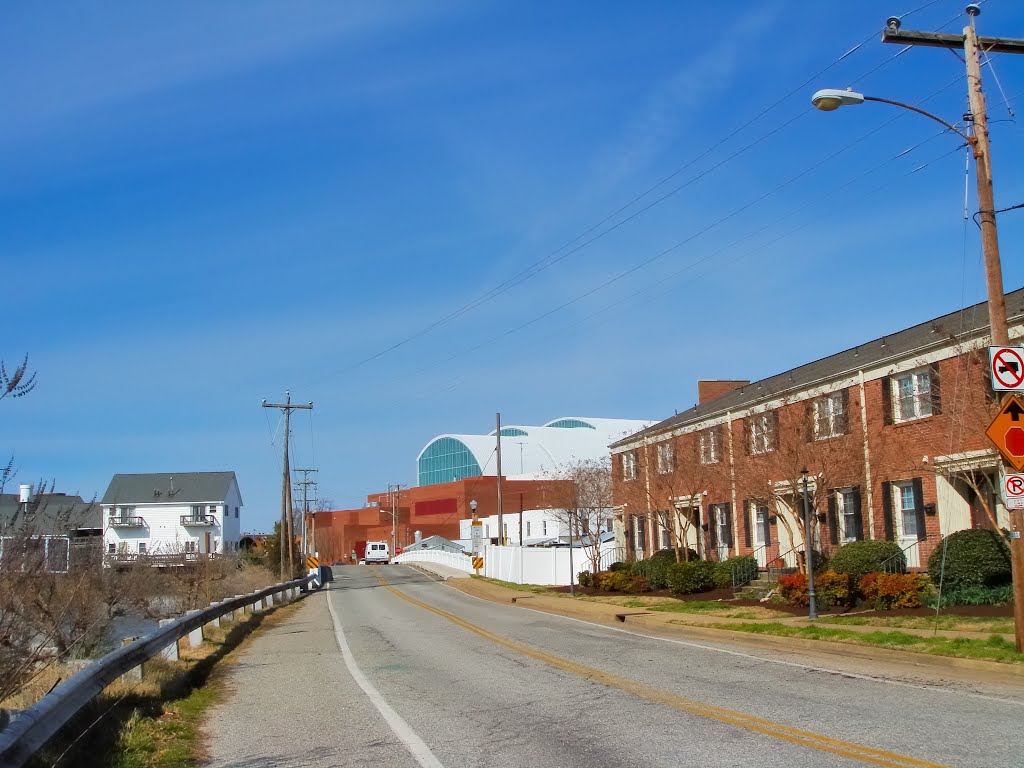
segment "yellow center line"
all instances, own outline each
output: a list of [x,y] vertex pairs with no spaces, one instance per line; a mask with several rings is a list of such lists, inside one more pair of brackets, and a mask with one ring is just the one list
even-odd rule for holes
[[890,768],[949,768],[948,766],[837,739],[681,696],[551,654],[534,647],[508,639],[469,622],[456,615],[420,601],[391,586],[379,573],[374,573],[382,586],[395,596],[496,644],[558,669],[606,686],[622,690],[648,700],[685,712],[810,748]]

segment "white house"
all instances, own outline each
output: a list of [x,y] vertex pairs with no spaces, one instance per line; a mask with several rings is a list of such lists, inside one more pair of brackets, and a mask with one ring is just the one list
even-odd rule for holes
[[[561,538],[567,538],[569,534],[568,513],[562,509],[535,509],[522,511],[523,526],[522,539],[525,546],[547,545]],[[504,537],[506,541],[514,544],[519,542],[519,525],[520,515],[517,511],[503,514]],[[498,519],[496,514],[479,518],[483,524],[482,535],[487,539],[498,537]],[[613,532],[614,510],[610,509],[600,515],[600,531],[605,532]],[[460,522],[460,540],[470,540],[472,520],[463,518]]]
[[184,473],[115,474],[102,499],[104,550],[110,557],[132,559],[141,555],[176,555],[221,554],[237,551],[240,537],[240,520],[242,501],[234,472],[188,472]]

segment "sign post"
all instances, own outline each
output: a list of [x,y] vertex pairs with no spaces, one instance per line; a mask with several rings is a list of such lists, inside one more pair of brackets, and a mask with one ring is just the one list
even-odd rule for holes
[[473,556],[472,561],[473,566],[477,576],[483,565],[483,525],[482,521],[474,519],[471,524],[471,543]]

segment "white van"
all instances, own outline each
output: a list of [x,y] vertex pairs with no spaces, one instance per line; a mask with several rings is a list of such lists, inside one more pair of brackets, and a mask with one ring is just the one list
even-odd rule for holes
[[379,542],[367,542],[364,559],[365,564],[369,565],[374,564],[389,564],[390,560],[388,543],[380,540]]

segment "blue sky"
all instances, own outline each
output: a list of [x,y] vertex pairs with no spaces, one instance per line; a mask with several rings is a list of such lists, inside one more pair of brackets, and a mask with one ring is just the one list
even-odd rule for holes
[[[844,87],[919,104],[953,121],[966,111],[963,66],[949,51],[884,45],[877,34],[889,15],[907,13],[904,28],[956,32],[964,25],[961,0],[837,3],[765,2],[737,4],[719,18],[684,3],[489,3],[485,2],[182,2],[171,7],[136,3],[5,3],[0,11],[0,226],[7,304],[0,358],[15,364],[27,351],[40,382],[30,397],[0,402],[0,450],[15,455],[21,481],[51,479],[66,492],[101,495],[113,473],[234,469],[238,473],[250,529],[266,529],[279,513],[280,415],[260,408],[261,398],[314,400],[316,411],[293,419],[294,464],[320,467],[321,494],[345,508],[392,482],[415,483],[415,454],[436,433],[488,431],[498,410],[509,423],[539,423],[563,415],[661,419],[695,403],[697,378],[759,378],[984,299],[978,232],[963,220],[965,156],[956,139],[922,118],[877,104],[819,114],[808,103],[817,87]],[[1003,56],[986,69],[997,205],[1024,203],[1024,130],[1007,109],[1024,110],[1024,57]],[[1024,286],[1024,211],[999,217],[1006,289]],[[978,21],[982,35],[1024,35],[1024,6],[1014,0],[988,0]],[[548,266],[491,299],[384,353],[539,262]]]

